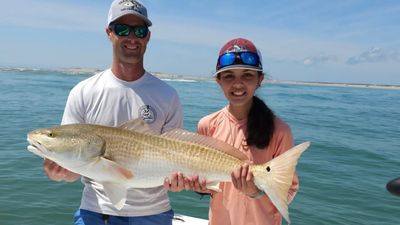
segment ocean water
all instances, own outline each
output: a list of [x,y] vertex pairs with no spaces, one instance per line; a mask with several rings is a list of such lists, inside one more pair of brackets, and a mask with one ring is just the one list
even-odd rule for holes
[[[312,141],[312,146],[300,159],[297,170],[300,180],[300,190],[289,208],[292,224],[299,225],[322,224],[400,224],[400,198],[386,192],[385,186],[388,181],[400,176],[400,90],[368,89],[344,87],[328,87],[274,84],[265,84],[257,93],[277,114],[291,126],[297,144],[307,140]],[[0,77],[0,225],[44,225],[51,224],[64,225],[72,223],[72,215],[79,205],[82,186],[80,182],[70,183],[59,183],[49,181],[42,171],[42,159],[27,151],[26,135],[30,130],[59,124],[68,93],[75,84],[87,77],[83,75],[70,75],[53,71],[2,70]],[[166,81],[178,90],[184,109],[184,125],[187,130],[195,131],[197,121],[203,116],[222,108],[227,103],[215,82],[201,81],[170,80]],[[201,199],[198,195],[185,191],[180,193],[171,193],[172,206],[176,213],[205,218],[207,217],[208,198]]]

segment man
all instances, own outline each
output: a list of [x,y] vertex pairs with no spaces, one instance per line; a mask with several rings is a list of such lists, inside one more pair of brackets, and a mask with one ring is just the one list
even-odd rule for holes
[[[152,24],[147,15],[147,10],[141,2],[133,0],[114,0],[111,5],[108,17],[108,25],[106,29],[107,36],[112,44],[113,54],[111,68],[101,72],[81,82],[72,89],[69,95],[61,124],[88,123],[113,126],[117,126],[129,120],[140,118],[149,124],[155,131],[162,133],[182,126],[182,111],[179,99],[175,90],[162,81],[145,71],[143,64],[143,58],[151,33],[148,29]],[[102,224],[135,224],[148,225],[163,224],[168,225],[172,224],[173,213],[168,199],[167,190],[178,191],[190,188],[180,172],[171,175],[171,182],[166,181],[164,186],[144,189],[129,189],[126,203],[120,211],[116,209],[105,194],[102,185],[86,177],[81,178],[84,188],[80,208],[75,215],[75,224],[83,225]],[[71,182],[75,181],[81,176],[63,168],[49,160],[45,160],[43,168],[50,180]]]

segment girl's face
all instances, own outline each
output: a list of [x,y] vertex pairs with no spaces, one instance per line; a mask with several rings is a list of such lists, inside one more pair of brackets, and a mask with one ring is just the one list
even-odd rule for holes
[[219,73],[217,80],[218,84],[220,85],[226,97],[230,103],[230,106],[235,107],[251,107],[252,99],[256,90],[262,82],[264,75],[259,75],[259,72],[253,70],[243,69],[232,69]]

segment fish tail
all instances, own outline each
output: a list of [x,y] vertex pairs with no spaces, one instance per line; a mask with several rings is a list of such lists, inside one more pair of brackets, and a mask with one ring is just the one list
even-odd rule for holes
[[288,196],[289,190],[292,185],[292,181],[294,176],[297,163],[300,156],[310,145],[310,142],[305,142],[298,145],[280,155],[268,162],[264,164],[251,166],[251,171],[253,172],[255,184],[266,193],[269,198],[287,222],[290,223],[288,208]]

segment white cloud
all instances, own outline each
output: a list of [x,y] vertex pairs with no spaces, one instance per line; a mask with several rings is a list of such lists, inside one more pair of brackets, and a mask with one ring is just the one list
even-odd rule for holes
[[347,64],[353,65],[363,63],[387,62],[390,61],[399,61],[400,59],[399,51],[395,49],[386,49],[375,47],[361,53],[360,55],[351,57],[347,60]]
[[322,63],[333,62],[337,62],[337,57],[335,55],[331,55],[321,54],[320,55],[311,57],[308,57],[303,60],[303,64],[308,65],[318,64]]

